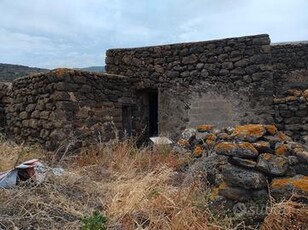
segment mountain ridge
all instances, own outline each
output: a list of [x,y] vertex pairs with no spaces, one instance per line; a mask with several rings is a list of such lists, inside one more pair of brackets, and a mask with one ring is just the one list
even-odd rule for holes
[[48,69],[41,68],[35,67],[28,67],[28,66],[12,64],[0,63],[0,82],[11,82],[16,79],[22,77],[32,74],[47,72],[50,70]]
[[[14,64],[0,63],[0,82],[11,82],[18,78],[26,76],[31,74],[44,73],[50,71],[50,69],[41,68],[37,67],[31,67],[23,65]],[[101,73],[105,72],[105,66],[91,66],[89,67],[79,68],[75,68],[73,69],[84,71],[99,73]]]

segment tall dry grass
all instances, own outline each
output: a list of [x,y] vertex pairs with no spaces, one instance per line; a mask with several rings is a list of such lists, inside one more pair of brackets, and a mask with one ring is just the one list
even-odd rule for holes
[[269,213],[265,219],[261,227],[261,230],[279,230],[283,229],[290,230],[304,230],[308,229],[308,208],[307,204],[297,202],[293,201],[293,196],[288,200],[286,200],[272,204],[272,206]]
[[[136,148],[132,142],[126,141],[110,146],[97,145],[83,150],[77,154],[55,156],[51,153],[47,153],[37,147],[19,146],[5,142],[0,144],[0,152],[13,161],[0,161],[0,167],[7,167],[31,158],[41,158],[48,166],[59,166],[64,167],[65,173],[59,177],[49,173],[44,183],[37,185],[25,183],[10,189],[0,189],[0,229],[80,229],[82,217],[90,215],[95,209],[108,218],[107,229],[174,229],[178,230],[191,229],[245,229],[244,224],[234,225],[232,218],[219,219],[210,213],[207,208],[207,188],[198,176],[183,170],[192,160],[190,156],[177,154],[165,149],[158,149],[154,151],[148,148]],[[262,229],[266,230],[273,229],[293,229],[291,228],[283,228],[296,219],[306,221],[304,213],[308,210],[303,210],[300,215],[295,211],[293,217],[288,219],[284,216],[277,216],[277,212],[272,212],[266,219]],[[288,207],[294,203],[288,203],[278,207]],[[288,220],[282,223],[277,220]]]
[[[91,214],[93,210],[98,210],[108,218],[108,228],[114,229],[207,229],[207,210],[198,208],[195,204],[204,202],[205,196],[202,192],[197,179],[190,176],[184,177],[177,170],[190,159],[186,156],[180,156],[169,151],[152,151],[147,148],[138,149],[128,141],[109,147],[97,146],[87,149],[76,155],[69,155],[55,159],[41,150],[34,148],[26,154],[29,159],[34,157],[43,158],[47,165],[60,165],[65,168],[65,172],[60,178],[49,173],[45,182],[40,185],[23,184],[10,189],[0,189],[0,229],[18,229],[22,228],[43,229],[77,229],[81,227],[80,220],[83,216]],[[12,147],[4,146],[5,152],[10,153],[15,162],[27,159],[19,156],[24,155],[25,147],[19,146]]]

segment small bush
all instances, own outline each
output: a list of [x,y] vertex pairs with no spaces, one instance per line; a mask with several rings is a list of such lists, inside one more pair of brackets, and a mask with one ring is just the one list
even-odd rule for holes
[[92,215],[90,216],[83,217],[81,221],[82,223],[82,230],[105,230],[107,229],[106,225],[107,221],[107,218],[101,214],[100,213],[98,210],[94,210],[96,211],[93,211]]

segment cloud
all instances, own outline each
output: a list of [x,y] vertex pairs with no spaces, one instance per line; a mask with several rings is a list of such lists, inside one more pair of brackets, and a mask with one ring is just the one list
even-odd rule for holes
[[205,40],[262,33],[269,33],[273,42],[303,40],[308,39],[308,16],[306,12],[308,5],[307,0],[257,0],[253,1],[241,0],[158,0],[154,1],[138,0],[55,0],[51,1],[43,0],[26,0],[20,1],[0,0],[0,62],[23,64],[33,66],[52,68],[61,66],[66,67],[82,67],[92,65],[103,65],[105,52],[107,48],[126,47],[132,47],[170,43]]

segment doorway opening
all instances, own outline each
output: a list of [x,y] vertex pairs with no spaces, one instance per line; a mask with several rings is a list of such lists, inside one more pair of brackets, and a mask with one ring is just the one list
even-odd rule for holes
[[123,128],[124,134],[123,132],[124,137],[131,137],[132,135],[132,115],[131,106],[127,105],[123,105],[122,108],[122,114]]
[[159,135],[158,134],[158,91],[156,90],[154,91],[149,91],[148,93],[149,111],[149,124],[148,122],[149,131],[148,129],[149,135],[150,137]]
[[158,90],[150,88],[136,91],[136,106],[132,110],[132,117],[133,135],[138,137],[139,143],[145,143],[149,141],[149,137],[157,136],[159,134],[158,121],[159,123],[158,116],[159,118],[158,111]]

